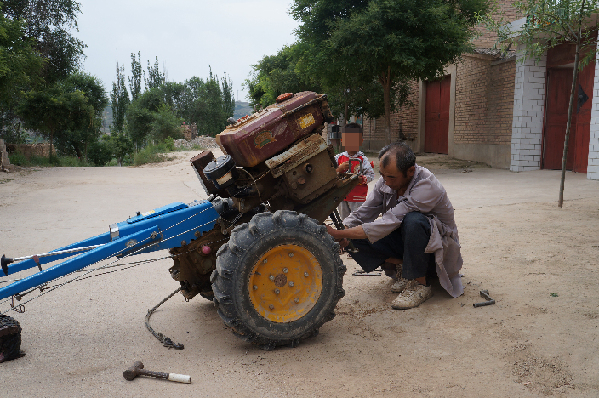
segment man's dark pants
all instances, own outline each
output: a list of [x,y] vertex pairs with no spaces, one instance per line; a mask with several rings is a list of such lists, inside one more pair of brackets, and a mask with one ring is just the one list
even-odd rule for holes
[[402,277],[409,280],[426,276],[428,280],[436,276],[436,268],[434,254],[424,252],[430,238],[431,232],[429,219],[420,212],[412,212],[405,215],[401,226],[388,235],[374,243],[370,243],[367,239],[353,239],[352,242],[359,252],[350,254],[353,259],[361,266],[364,271],[370,272],[384,264],[385,260],[391,258],[403,259],[402,272]]

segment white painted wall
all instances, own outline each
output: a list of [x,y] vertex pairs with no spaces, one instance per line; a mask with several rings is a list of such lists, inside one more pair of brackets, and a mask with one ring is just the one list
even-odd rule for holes
[[589,153],[587,171],[587,179],[599,180],[599,53],[596,59],[592,102],[590,126],[590,134]]
[[524,60],[524,52],[520,44],[517,48],[517,55],[514,97],[511,150],[511,162],[510,171],[517,172],[540,169],[541,157],[541,146],[545,99],[546,55],[538,61],[528,59]]

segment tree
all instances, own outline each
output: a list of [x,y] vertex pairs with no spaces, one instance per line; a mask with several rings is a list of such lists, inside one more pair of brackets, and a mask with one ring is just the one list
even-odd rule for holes
[[151,124],[151,133],[154,140],[160,142],[164,141],[167,138],[179,139],[183,136],[181,127],[183,120],[175,115],[172,110],[167,104],[163,104],[153,116],[153,120]]
[[[312,46],[320,60],[340,58],[348,62],[334,62],[327,66],[329,75],[355,76],[356,81],[365,86],[373,81],[378,81],[383,89],[386,126],[386,141],[391,143],[390,120],[394,88],[414,79],[431,79],[442,74],[445,65],[456,62],[461,54],[472,49],[470,40],[473,36],[478,14],[485,13],[488,8],[488,0],[405,0],[401,1],[389,0],[295,0],[291,12],[294,18],[301,23],[298,32],[299,40]],[[345,64],[349,72],[338,69]]]
[[146,91],[142,94],[128,106],[126,115],[127,125],[127,131],[136,149],[138,150],[143,147],[152,129],[152,125],[155,114],[165,102],[164,99],[164,94],[160,88],[153,88]]
[[252,66],[253,70],[249,78],[244,82],[244,86],[247,87],[251,106],[256,107],[265,107],[275,102],[277,97],[281,94],[289,92],[293,93],[310,90],[317,91],[318,84],[310,78],[310,73],[303,73],[298,67],[302,54],[299,44],[296,43],[290,46],[286,46],[279,50],[277,54],[270,56],[265,56],[260,60],[258,64]]
[[157,56],[155,62],[153,66],[150,65],[150,61],[148,59],[147,63],[148,79],[146,80],[144,74],[144,78],[145,84],[147,89],[156,88],[160,87],[164,84],[166,80],[164,72],[160,72]]
[[597,56],[597,25],[591,18],[596,18],[599,1],[595,0],[565,0],[561,1],[549,0],[522,0],[514,3],[514,7],[523,15],[528,15],[527,20],[518,32],[513,32],[503,19],[494,20],[487,16],[486,22],[490,29],[498,32],[498,42],[508,44],[516,41],[522,44],[525,59],[538,59],[550,49],[562,43],[570,43],[575,45],[575,54],[573,70],[573,78],[569,100],[568,115],[563,151],[560,187],[558,202],[558,207],[562,207],[569,138],[570,134],[574,102],[579,71]]
[[24,21],[24,31],[23,40],[32,40],[36,51],[45,61],[43,67],[42,76],[48,85],[65,78],[80,67],[84,55],[83,51],[85,44],[71,35],[69,31],[73,29],[77,30],[77,15],[81,12],[79,3],[73,0],[4,0],[2,10],[6,18],[13,21]]
[[130,138],[123,132],[115,131],[110,137],[110,147],[114,155],[117,159],[118,166],[121,167],[123,163],[123,160],[125,157],[133,152],[133,144]]
[[86,114],[86,122],[76,124],[77,129],[72,129],[64,134],[59,136],[57,141],[61,149],[65,152],[72,152],[81,159],[87,156],[88,145],[97,140],[100,132],[101,122],[101,115],[108,102],[107,96],[102,83],[98,78],[83,72],[76,72],[70,76],[61,83],[65,93],[73,93],[78,91],[84,94],[88,105],[92,106],[93,112],[91,119]]
[[6,18],[0,13],[0,137],[10,142],[17,142],[22,139],[21,135],[20,123],[16,118],[14,113],[23,92],[39,82],[39,76],[42,66],[42,59],[36,53],[34,47],[35,41],[23,37],[25,32],[25,23],[20,20],[11,20]]
[[53,155],[52,148],[55,137],[64,141],[69,132],[87,129],[93,122],[95,111],[83,92],[79,90],[71,90],[61,82],[59,82],[50,87],[39,90],[33,90],[25,94],[24,99],[19,110],[19,115],[24,122],[26,127],[41,132],[49,141],[51,150],[50,157]]
[[[131,69],[132,77],[128,78],[128,79],[132,100],[133,101],[137,99],[141,93],[141,89],[142,69],[140,57],[140,51],[136,59],[134,53],[131,53]],[[145,79],[145,72],[143,75]]]
[[116,81],[112,83],[111,101],[111,105],[113,116],[113,129],[118,132],[123,132],[126,112],[130,102],[126,86],[125,87],[124,67],[117,64],[116,71]]

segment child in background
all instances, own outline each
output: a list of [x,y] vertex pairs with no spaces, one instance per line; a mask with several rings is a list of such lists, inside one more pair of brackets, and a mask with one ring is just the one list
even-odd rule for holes
[[359,208],[366,199],[368,192],[368,183],[374,179],[374,171],[368,159],[360,149],[363,142],[362,127],[356,123],[349,123],[344,128],[342,134],[342,143],[346,151],[335,156],[338,166],[336,170],[339,173],[349,172],[354,173],[359,170],[360,164],[358,160],[350,160],[350,158],[358,158],[362,160],[363,170],[363,174],[360,184],[353,189],[339,206],[338,209],[341,220],[345,219],[352,212]]

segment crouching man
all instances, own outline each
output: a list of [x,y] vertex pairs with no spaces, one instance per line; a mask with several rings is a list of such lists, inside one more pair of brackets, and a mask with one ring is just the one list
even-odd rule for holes
[[394,263],[404,262],[399,269],[392,290],[400,294],[392,303],[392,309],[408,309],[416,307],[432,296],[431,279],[438,277],[441,285],[451,296],[457,297],[464,293],[459,273],[462,265],[457,227],[454,220],[454,209],[443,186],[429,170],[416,164],[414,153],[406,143],[396,143],[384,147],[379,154],[380,178],[362,206],[347,217],[343,222],[347,229],[339,231],[327,225],[328,233],[344,247],[348,243],[347,239],[351,239],[358,252],[349,255],[367,272]]

